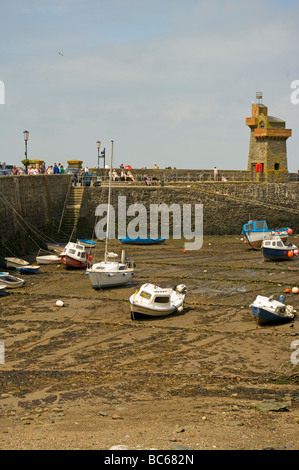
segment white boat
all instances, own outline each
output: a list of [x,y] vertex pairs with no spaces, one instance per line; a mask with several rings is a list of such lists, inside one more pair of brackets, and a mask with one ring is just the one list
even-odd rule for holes
[[132,320],[146,316],[155,317],[167,316],[177,311],[182,312],[186,293],[186,286],[183,284],[177,285],[174,289],[170,288],[162,288],[152,284],[148,283],[142,285],[139,290],[134,293],[129,299],[131,307],[131,316]]
[[13,257],[7,257],[5,258],[7,267],[11,267],[15,268],[17,267],[29,265],[29,262],[26,261],[22,259]]
[[85,246],[77,243],[68,242],[70,243],[67,243],[63,252],[59,255],[62,261],[67,267],[74,268],[86,268],[88,263],[91,258],[86,251]]
[[290,243],[284,243],[282,239],[281,239],[279,235],[274,235],[262,241],[261,250],[262,248],[262,254],[265,260],[289,260],[292,258],[297,256],[298,252],[298,247]]
[[290,305],[286,305],[280,300],[278,301],[273,299],[273,296],[269,297],[258,295],[255,300],[250,306],[254,315],[259,323],[275,323],[288,320],[292,320],[296,314],[296,310]]
[[8,275],[0,278],[0,286],[3,285],[4,285],[8,288],[16,288],[24,286],[25,280],[22,279],[15,276],[9,275]]
[[40,255],[36,257],[36,262],[40,265],[47,265],[56,263],[61,261],[61,259],[56,255]]
[[10,275],[9,274],[9,272],[0,272],[0,278],[4,276]]
[[134,264],[129,260],[124,260],[124,250],[121,262],[109,260],[109,253],[106,255],[105,260],[94,264],[89,268],[86,271],[89,276],[89,278],[94,289],[109,287],[114,287],[124,285],[131,282],[132,278],[134,275]]
[[0,296],[4,295],[6,291],[6,285],[2,284],[4,285],[0,285]]
[[[109,184],[108,199],[107,228],[105,244],[105,249],[104,260],[94,264],[86,270],[92,285],[96,289],[110,287],[121,286],[131,282],[134,271],[135,264],[125,257],[125,251],[122,249],[121,262],[116,261],[112,261],[108,258],[117,257],[117,254],[108,252],[108,230],[110,219],[110,211],[109,211],[111,196],[111,178],[112,172],[110,172]],[[113,154],[113,141],[111,141],[111,157],[110,168],[112,168]]]

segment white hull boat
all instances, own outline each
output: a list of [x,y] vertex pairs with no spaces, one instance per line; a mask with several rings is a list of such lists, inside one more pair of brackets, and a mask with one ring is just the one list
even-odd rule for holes
[[148,283],[142,285],[139,290],[134,293],[129,299],[131,307],[131,316],[132,320],[144,317],[156,317],[167,316],[175,312],[179,312],[183,311],[186,292],[186,287],[184,284],[178,285],[175,289],[169,288],[162,288],[152,284]]
[[56,255],[42,255],[36,257],[36,262],[40,265],[45,265],[54,264],[61,261],[61,259]]
[[[116,258],[118,255],[112,252],[108,252],[108,230],[110,219],[110,211],[109,211],[111,195],[111,176],[112,172],[110,172],[109,184],[108,199],[107,228],[105,243],[105,251],[104,260],[94,264],[86,270],[86,275],[87,273],[94,289],[109,287],[118,287],[131,282],[134,271],[135,264],[128,259],[125,258],[125,251],[122,249],[121,262],[116,261],[112,261],[108,258]],[[113,154],[113,142],[112,140],[110,168],[112,168]]]
[[29,262],[26,261],[22,259],[18,258],[11,257],[7,257],[5,258],[7,267],[17,268],[15,267],[17,267],[29,265]]
[[134,269],[130,267],[129,263],[123,263],[108,261],[103,261],[93,265],[93,266],[86,271],[88,274],[92,285],[94,289],[109,287],[114,287],[124,285],[132,281],[132,277],[134,274]]
[[0,286],[6,285],[5,286],[8,288],[18,288],[23,286],[25,282],[26,281],[22,279],[15,276],[8,275],[6,276],[2,276],[0,279]]
[[4,295],[6,291],[6,285],[0,285],[0,296]]

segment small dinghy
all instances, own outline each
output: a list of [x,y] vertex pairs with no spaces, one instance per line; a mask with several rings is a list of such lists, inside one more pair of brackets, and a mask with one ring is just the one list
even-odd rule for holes
[[40,266],[30,265],[26,266],[20,267],[15,268],[22,274],[35,274],[39,272],[40,268]]
[[85,239],[78,239],[77,242],[78,243],[88,248],[92,248],[96,247],[96,242],[91,240]]
[[6,291],[6,285],[0,285],[0,296],[4,295]]
[[16,267],[29,265],[29,262],[26,261],[22,259],[18,258],[11,257],[7,257],[5,258],[7,267],[11,267],[16,268]]
[[61,259],[56,255],[38,255],[40,256],[36,256],[36,262],[40,265],[47,265],[56,263],[61,261]]
[[258,295],[255,300],[250,306],[254,315],[258,321],[258,323],[264,324],[267,323],[274,323],[293,320],[296,314],[296,310],[290,305],[285,305],[283,302],[285,296],[281,296],[279,301],[273,299],[273,296],[269,297]]
[[162,288],[152,284],[148,283],[142,285],[139,290],[134,293],[129,299],[131,306],[131,319],[133,320],[144,317],[160,317],[169,315],[177,311],[182,312],[186,293],[186,286],[183,284],[177,285],[174,289],[170,288]]
[[16,288],[24,286],[25,280],[22,279],[15,276],[9,275],[8,275],[0,278],[0,286],[6,285],[5,286],[8,288]]
[[66,244],[64,243],[47,243],[47,247],[48,251],[62,252],[65,248]]

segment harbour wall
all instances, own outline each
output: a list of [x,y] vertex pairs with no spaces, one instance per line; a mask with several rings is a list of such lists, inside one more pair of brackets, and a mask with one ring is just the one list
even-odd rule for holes
[[[295,232],[299,232],[299,186],[297,182],[289,183],[219,182],[207,182],[205,183],[174,183],[160,187],[140,185],[125,183],[116,185],[112,191],[111,202],[114,208],[117,222],[118,210],[118,196],[126,196],[126,209],[132,204],[144,204],[149,218],[151,204],[165,204],[169,207],[173,204],[179,204],[182,209],[184,204],[190,204],[192,209],[198,204],[203,204],[203,234],[233,234],[240,235],[243,224],[250,219],[266,219],[270,228],[290,226]],[[108,191],[108,186],[99,188],[91,187],[85,188],[78,225],[79,230],[88,227],[91,234],[95,223],[95,212],[97,205],[107,203]]]
[[[163,186],[146,186],[143,182],[135,183],[124,182],[113,185],[111,202],[115,210],[117,223],[118,196],[125,196],[127,209],[131,204],[143,204],[149,215],[151,204],[165,204],[169,207],[173,204],[190,204],[192,209],[196,204],[203,204],[203,234],[240,234],[242,225],[250,219],[266,219],[270,228],[289,226],[297,233],[299,232],[299,182],[277,183],[230,181],[182,182],[168,182]],[[57,233],[71,186],[71,177],[67,175],[34,175],[30,176],[4,176],[0,180],[0,257],[19,255],[28,251],[29,247],[33,248],[44,247],[47,239],[59,241],[60,234]],[[95,214],[96,206],[107,203],[108,193],[108,185],[85,187],[77,227],[77,236],[91,239],[96,221]]]
[[45,247],[45,240],[54,236],[60,221],[64,206],[71,183],[71,176],[59,175],[58,178],[53,175],[33,175],[31,176],[21,175],[19,176],[6,176],[0,177],[0,257],[9,256],[16,256],[39,247]]

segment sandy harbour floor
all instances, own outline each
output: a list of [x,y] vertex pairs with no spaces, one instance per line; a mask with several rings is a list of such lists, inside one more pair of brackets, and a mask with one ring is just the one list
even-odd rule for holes
[[[238,236],[205,236],[202,250],[183,252],[184,240],[170,240],[159,246],[127,246],[127,255],[137,262],[134,285],[98,291],[93,289],[84,270],[66,270],[64,265],[42,266],[39,275],[26,275],[24,288],[10,290],[0,301],[0,338],[5,350],[5,361],[0,366],[0,450],[107,450],[117,446],[129,450],[167,450],[187,448],[193,450],[253,450],[272,449],[299,450],[299,365],[291,358],[293,342],[299,340],[299,319],[285,324],[266,326],[258,326],[249,306],[258,294],[279,296],[288,287],[299,286],[299,258],[281,262],[264,262],[260,252],[248,249]],[[183,282],[187,287],[186,305],[182,313],[162,318],[131,321],[128,298],[139,286],[147,281],[170,287]],[[288,293],[285,300],[299,312],[299,295]],[[258,406],[269,401],[283,406],[276,410],[260,411]],[[99,261],[104,254],[101,242],[94,256]],[[55,305],[59,298],[65,305],[62,309]],[[116,241],[112,251],[120,250],[121,246]],[[299,247],[299,237],[294,236],[292,241]]]

